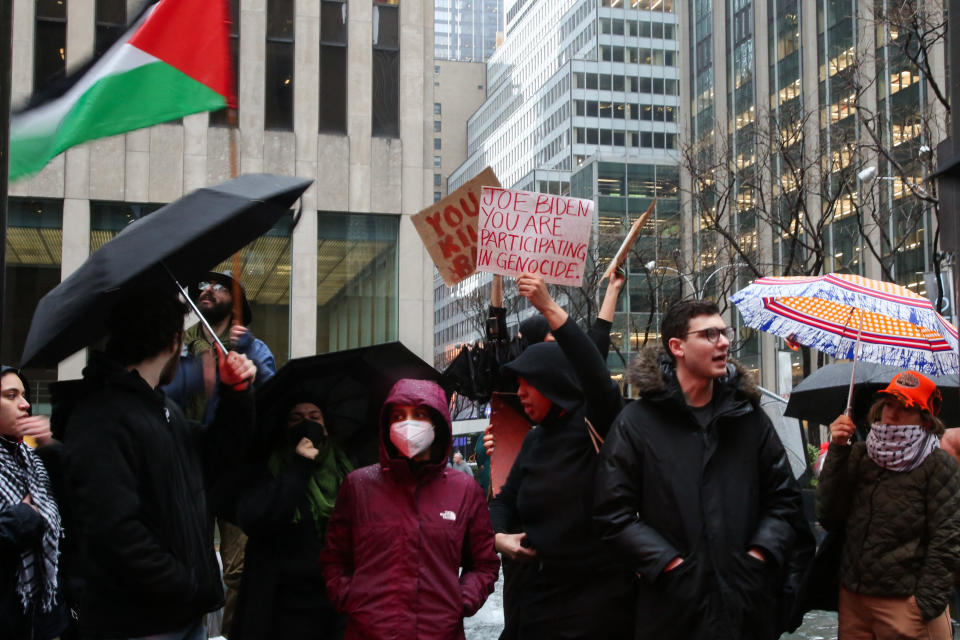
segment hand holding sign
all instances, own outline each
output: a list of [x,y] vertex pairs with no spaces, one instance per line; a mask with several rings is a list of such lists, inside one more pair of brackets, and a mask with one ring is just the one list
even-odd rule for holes
[[547,288],[543,277],[536,274],[523,273],[517,280],[518,293],[529,300],[534,307],[547,319],[551,329],[557,329],[565,323],[568,316],[567,312],[554,301]]

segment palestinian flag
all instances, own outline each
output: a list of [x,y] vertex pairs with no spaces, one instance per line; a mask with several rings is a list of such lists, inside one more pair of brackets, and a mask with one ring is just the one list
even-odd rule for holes
[[68,148],[86,141],[147,127],[194,113],[235,105],[233,74],[229,46],[228,0],[161,0],[146,8],[124,35],[101,56],[47,91],[36,94],[22,111],[12,114],[10,136],[10,180],[37,173],[54,157]]

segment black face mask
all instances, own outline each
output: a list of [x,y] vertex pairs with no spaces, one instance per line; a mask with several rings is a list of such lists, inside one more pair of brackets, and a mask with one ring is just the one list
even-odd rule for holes
[[287,428],[287,441],[290,446],[296,447],[302,438],[308,438],[318,450],[322,448],[327,438],[325,431],[324,425],[313,421],[305,420]]

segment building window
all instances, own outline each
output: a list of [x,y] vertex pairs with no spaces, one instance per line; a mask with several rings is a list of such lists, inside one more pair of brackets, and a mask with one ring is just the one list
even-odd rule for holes
[[433,167],[436,168],[440,168],[442,159],[441,156],[435,155],[433,157]]
[[265,69],[265,107],[264,124],[266,129],[289,131],[293,129],[294,40],[294,0],[267,0],[266,54]]
[[433,176],[433,181],[434,187],[438,188],[442,186],[442,178],[441,174],[437,173],[436,172]]
[[34,92],[64,77],[65,73],[66,31],[66,2],[62,0],[37,0],[35,11],[34,64]]
[[[8,204],[8,225],[6,239],[6,263],[5,292],[7,304],[3,305],[2,357],[3,363],[19,363],[34,310],[41,297],[59,284],[61,274],[62,200],[10,198]],[[31,399],[34,413],[47,413],[49,409],[48,384],[57,380],[57,366],[49,368],[27,368],[24,372],[31,384]]]
[[[230,0],[230,48],[232,60],[234,80],[235,85],[234,89],[236,94],[239,95],[239,67],[238,63],[239,49],[240,19],[239,4],[239,0]],[[215,126],[237,126],[237,121],[235,118],[231,124],[229,108],[225,108],[210,113],[209,120],[210,125]]]
[[434,126],[434,132],[436,133],[440,133],[441,131],[441,121],[437,120],[433,122]]
[[441,107],[441,103],[434,102],[434,107],[434,111],[433,111],[435,115],[441,115],[442,113]]
[[126,0],[96,0],[95,11],[95,35],[94,52],[95,56],[101,56],[125,32],[127,19]]
[[320,85],[320,103],[319,130],[346,133],[347,91],[347,3],[342,0],[323,0],[321,7]]
[[435,190],[434,194],[433,201],[436,202],[440,201],[442,198],[442,193]]
[[373,49],[372,134],[376,136],[399,137],[399,0],[373,0]]
[[442,147],[442,143],[441,138],[434,138],[433,142],[434,150],[440,150]]
[[397,253],[399,216],[358,214],[318,211],[318,227],[317,354],[395,341],[398,333],[398,264]]

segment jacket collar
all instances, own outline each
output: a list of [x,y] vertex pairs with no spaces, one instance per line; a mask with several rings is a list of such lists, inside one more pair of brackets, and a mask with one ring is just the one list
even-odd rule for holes
[[[657,402],[671,402],[686,407],[686,402],[676,374],[676,364],[666,354],[660,345],[647,345],[631,361],[627,370],[627,376],[635,395]],[[734,360],[728,360],[727,373],[714,381],[714,404],[717,409],[717,415],[740,415],[758,407],[760,402],[760,392],[751,374]]]

